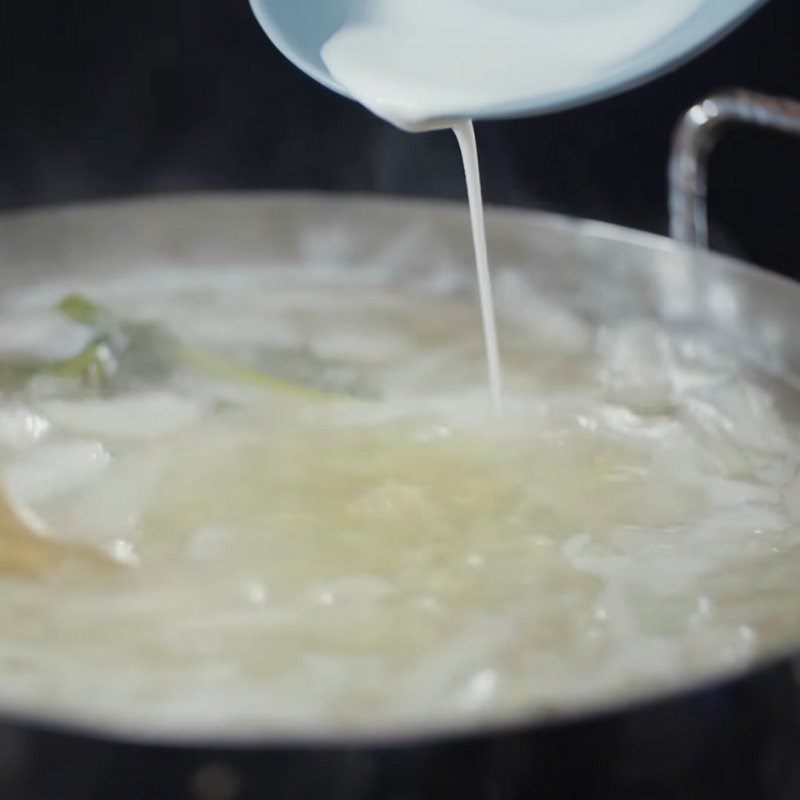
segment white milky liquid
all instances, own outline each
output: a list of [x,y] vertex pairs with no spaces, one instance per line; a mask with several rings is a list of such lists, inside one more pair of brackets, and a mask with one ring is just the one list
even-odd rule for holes
[[349,21],[323,46],[321,55],[332,75],[363,105],[401,128],[416,132],[451,126],[458,139],[466,177],[487,357],[490,393],[496,413],[502,410],[502,375],[491,288],[477,156],[473,129],[463,110],[482,107],[502,111],[503,106],[527,97],[542,96],[579,87],[648,47],[691,16],[700,0],[674,0],[654,4],[651,0],[564,0],[556,4],[539,0],[506,0],[489,4],[459,0],[373,0],[352,11]]
[[440,121],[466,117],[474,110],[499,113],[527,98],[537,99],[578,89],[622,67],[626,62],[649,49],[682,24],[702,5],[700,0],[516,0],[373,0],[352,3],[350,18],[322,48],[322,57],[331,74],[353,97],[379,115],[405,128],[420,129],[445,126]]
[[486,241],[480,178],[477,150],[472,122],[464,120],[453,125],[453,130],[457,138],[461,152],[465,173],[475,253],[480,301],[485,343],[490,394],[494,411],[498,414],[502,412],[502,374],[490,273]]
[[423,129],[437,126],[435,121],[462,118],[481,108],[490,116],[527,99],[536,99],[577,90],[611,72],[653,46],[685,22],[702,6],[702,0],[566,0],[555,3],[550,0],[372,0],[353,3],[348,20],[322,48],[322,57],[334,78],[354,97],[381,117],[407,128]]

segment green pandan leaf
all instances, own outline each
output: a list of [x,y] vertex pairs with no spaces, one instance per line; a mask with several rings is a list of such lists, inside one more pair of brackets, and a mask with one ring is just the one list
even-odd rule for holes
[[81,295],[73,294],[60,301],[56,308],[72,320],[93,329],[95,337],[80,354],[50,367],[53,374],[79,381],[90,388],[117,391],[138,385],[159,383],[167,379],[179,368],[210,379],[247,385],[290,397],[310,401],[331,400],[339,396],[297,382],[277,377],[204,349],[185,345],[159,323],[131,322],[119,319],[112,312]]

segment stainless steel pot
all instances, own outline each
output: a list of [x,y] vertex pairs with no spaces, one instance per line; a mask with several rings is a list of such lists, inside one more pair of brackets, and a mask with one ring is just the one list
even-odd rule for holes
[[[788,800],[800,797],[800,660],[790,654],[749,671],[648,701],[548,722],[521,719],[502,727],[401,737],[249,740],[171,739],[75,725],[68,719],[14,717],[0,713],[0,798],[11,800],[167,800],[246,800],[253,798],[312,800],[412,800],[424,798],[503,800],[538,798],[669,800]],[[339,262],[367,271],[376,260],[392,260],[407,270],[425,270],[433,258],[473,268],[467,215],[463,205],[321,196],[224,194],[156,199],[10,214],[0,219],[0,291],[59,275],[151,270],[166,264],[224,268],[229,264]],[[745,264],[618,227],[515,210],[493,210],[488,216],[489,248],[495,263],[532,270],[543,293],[568,298],[586,314],[648,315],[680,325],[712,325],[769,369],[800,379],[800,286]]]

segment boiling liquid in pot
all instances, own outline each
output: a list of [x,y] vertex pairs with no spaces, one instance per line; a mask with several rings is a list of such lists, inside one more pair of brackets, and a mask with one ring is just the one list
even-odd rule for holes
[[[0,705],[102,723],[128,731],[225,734],[413,729],[546,714],[642,694],[748,663],[796,635],[792,617],[800,571],[799,434],[774,406],[788,391],[767,383],[710,332],[670,331],[644,320],[608,320],[595,325],[540,297],[525,277],[512,271],[500,274],[498,303],[507,386],[504,417],[486,415],[479,324],[458,275],[432,263],[426,282],[417,285],[377,270],[367,278],[340,268],[166,275],[82,286],[111,310],[96,314],[81,299],[52,310],[61,295],[53,288],[12,297],[0,317],[0,457],[6,490],[19,509],[58,538],[99,548],[127,566],[123,571],[55,570],[39,580],[0,579]],[[362,102],[405,128],[439,127],[456,90],[497,93],[520,75],[497,71],[497,50],[530,60],[532,32],[510,19],[473,20],[477,8],[442,3],[441,40],[421,50],[379,46],[397,28],[350,26],[329,42],[323,53],[332,71]],[[620,58],[626,34],[642,46],[689,14],[695,0],[664,5],[631,3],[588,51],[541,39],[547,70],[524,74],[559,86],[601,67],[606,45]],[[500,366],[471,124],[455,122],[467,176],[493,402],[502,405]],[[500,24],[494,53],[474,48],[465,31],[491,33]],[[402,17],[431,7],[405,1],[380,6]],[[630,16],[646,6],[648,30]],[[478,69],[479,80],[464,81],[464,65]]]
[[[415,728],[546,714],[642,694],[745,665],[796,635],[796,589],[800,575],[799,441],[797,429],[776,406],[796,402],[792,392],[760,375],[739,356],[739,343],[722,342],[710,331],[669,330],[643,319],[586,320],[563,305],[543,298],[531,278],[510,269],[496,274],[496,291],[507,383],[504,418],[487,413],[479,317],[461,272],[433,263],[422,279],[389,270],[360,272],[331,267],[169,274],[34,290],[7,298],[0,317],[3,358],[66,358],[85,347],[93,332],[51,309],[63,294],[78,288],[125,320],[159,321],[185,346],[215,354],[220,362],[158,361],[159,343],[145,359],[143,344],[124,375],[97,389],[83,377],[45,370],[13,389],[7,372],[0,407],[0,455],[6,487],[16,503],[41,519],[53,536],[102,548],[129,566],[118,574],[90,570],[53,572],[39,581],[0,579],[0,704],[106,723],[126,730],[234,733]],[[312,388],[307,394],[262,388],[248,378],[250,368]]]

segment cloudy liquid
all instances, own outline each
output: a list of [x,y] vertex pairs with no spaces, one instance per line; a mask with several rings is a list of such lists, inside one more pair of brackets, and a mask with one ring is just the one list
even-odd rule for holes
[[139,359],[130,368],[139,381],[110,394],[91,392],[45,374],[20,389],[0,382],[0,467],[7,492],[57,539],[91,546],[126,561],[117,576],[87,571],[54,575],[38,582],[0,578],[0,707],[66,714],[128,731],[222,734],[420,729],[551,713],[675,687],[694,677],[741,667],[796,635],[797,586],[800,579],[800,440],[797,429],[776,411],[773,392],[742,362],[740,342],[719,342],[712,331],[677,331],[605,308],[601,298],[586,318],[547,294],[532,272],[497,269],[494,279],[498,318],[505,332],[506,406],[501,420],[486,426],[483,347],[477,310],[466,295],[471,276],[440,262],[412,274],[435,240],[419,241],[419,230],[398,224],[388,247],[416,247],[407,261],[326,264],[171,271],[168,265],[137,265],[134,276],[61,283],[57,278],[0,305],[0,357],[73,355],[92,333],[52,311],[59,298],[76,290],[135,322],[161,321],[188,347],[323,391],[309,399],[254,387],[235,369],[153,375]]

